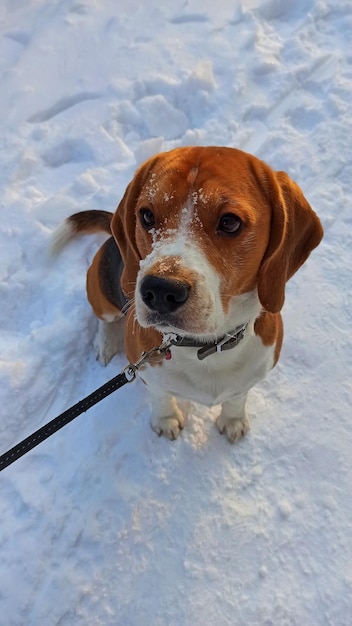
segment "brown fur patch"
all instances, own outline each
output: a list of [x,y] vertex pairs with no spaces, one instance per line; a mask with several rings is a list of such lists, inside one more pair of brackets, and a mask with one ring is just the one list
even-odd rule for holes
[[275,366],[279,358],[283,339],[283,325],[281,313],[275,314],[264,312],[256,319],[254,327],[255,333],[260,337],[264,346],[270,346],[275,344],[274,361]]

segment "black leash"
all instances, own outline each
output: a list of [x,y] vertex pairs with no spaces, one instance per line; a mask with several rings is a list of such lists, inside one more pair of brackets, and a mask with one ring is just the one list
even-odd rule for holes
[[134,364],[129,364],[123,369],[121,373],[100,387],[95,391],[68,409],[0,456],[0,472],[66,425],[81,414],[124,385],[133,381],[140,367],[154,357],[162,357],[167,351],[171,342],[167,341],[160,346],[142,354],[141,358]]
[[129,363],[122,372],[88,396],[55,418],[0,456],[0,472],[84,412],[127,383],[132,382],[135,378],[138,370],[147,362],[155,358],[165,357],[170,358],[169,346],[192,347],[200,347],[197,353],[197,357],[201,360],[213,353],[220,352],[233,348],[242,340],[247,328],[247,324],[243,324],[216,340],[208,343],[171,334],[159,347],[143,353],[137,363],[133,364]]

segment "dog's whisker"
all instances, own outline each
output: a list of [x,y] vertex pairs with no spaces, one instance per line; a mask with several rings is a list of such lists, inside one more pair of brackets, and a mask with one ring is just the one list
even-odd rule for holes
[[122,308],[120,312],[122,315],[122,317],[126,314],[131,307],[132,305],[131,300],[127,302],[126,303]]

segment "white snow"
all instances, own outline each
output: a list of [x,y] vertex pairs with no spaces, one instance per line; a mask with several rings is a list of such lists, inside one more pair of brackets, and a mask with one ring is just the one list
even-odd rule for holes
[[0,622],[5,626],[352,626],[352,347],[351,342],[352,68],[352,5],[350,0],[201,0],[168,2],[131,0],[2,0],[0,7],[0,196],[0,378],[1,448],[3,452],[118,373],[127,362],[122,354],[104,369],[95,360],[92,344],[97,325],[85,297],[85,271],[103,238],[86,237],[68,246],[54,262],[47,256],[51,233],[70,213],[85,209],[114,210],[138,163],[157,151],[190,144],[234,146],[254,153],[277,169],[284,169],[299,183],[326,228],[324,241],[288,285],[285,309],[285,341],[281,360],[265,382],[254,389],[250,396],[251,434],[233,447],[215,431],[216,410],[186,403],[190,421],[180,439],[173,443],[156,437],[150,428],[144,385],[138,381],[113,394],[1,473],[0,517],[1,521]]

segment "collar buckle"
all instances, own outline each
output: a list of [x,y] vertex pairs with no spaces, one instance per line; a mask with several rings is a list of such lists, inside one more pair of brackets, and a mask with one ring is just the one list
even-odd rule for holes
[[219,353],[223,351],[231,349],[237,346],[243,338],[247,328],[247,324],[244,324],[234,330],[228,333],[223,337],[216,341],[204,345],[197,353],[198,359],[202,360],[208,356],[217,352]]

